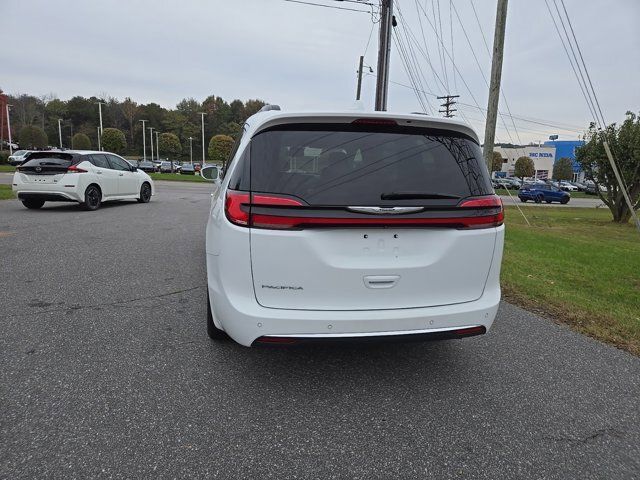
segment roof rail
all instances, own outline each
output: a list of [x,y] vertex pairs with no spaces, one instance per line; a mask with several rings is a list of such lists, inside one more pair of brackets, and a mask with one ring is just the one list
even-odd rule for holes
[[265,104],[259,111],[259,112],[263,112],[275,110],[280,111],[281,109],[279,105]]

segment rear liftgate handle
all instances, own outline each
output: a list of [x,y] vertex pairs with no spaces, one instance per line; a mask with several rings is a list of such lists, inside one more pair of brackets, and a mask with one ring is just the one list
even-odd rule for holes
[[394,287],[398,282],[401,276],[397,275],[386,275],[382,276],[366,276],[363,278],[365,286],[372,289],[385,289]]

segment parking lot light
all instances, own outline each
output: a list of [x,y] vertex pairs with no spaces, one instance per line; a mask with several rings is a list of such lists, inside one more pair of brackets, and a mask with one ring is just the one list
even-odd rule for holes
[[138,120],[143,123],[142,124],[143,142],[143,160],[146,161],[146,136],[145,123],[149,120]]

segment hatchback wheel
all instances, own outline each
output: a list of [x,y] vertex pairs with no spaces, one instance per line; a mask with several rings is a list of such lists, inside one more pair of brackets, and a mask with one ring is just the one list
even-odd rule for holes
[[211,308],[209,293],[207,291],[207,332],[209,337],[214,340],[220,340],[227,339],[228,335],[222,330],[216,327],[214,323]]
[[96,210],[100,207],[101,203],[101,192],[99,188],[95,185],[90,185],[85,191],[85,201],[81,204],[83,209],[91,211]]
[[567,204],[569,202],[569,198],[565,198],[567,197],[563,198],[561,201],[561,204]]
[[148,203],[150,200],[152,191],[151,190],[151,186],[146,182],[141,186],[139,198],[136,200],[140,203]]
[[41,200],[37,200],[32,199],[28,200],[23,200],[22,202],[25,207],[29,209],[39,209],[44,205],[45,201]]
[[535,203],[541,203],[543,200],[543,196],[540,195],[535,197]]

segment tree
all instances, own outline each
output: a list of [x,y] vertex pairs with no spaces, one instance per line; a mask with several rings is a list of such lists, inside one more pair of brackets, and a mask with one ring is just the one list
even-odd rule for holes
[[[621,175],[627,187],[627,193],[635,210],[640,209],[640,118],[631,112],[627,112],[627,117],[620,126],[613,124],[609,125],[605,131],[599,130],[592,123],[585,137],[585,145],[576,150],[576,159],[589,179],[593,180],[596,185],[596,192],[611,211],[614,222],[627,223],[632,215],[628,207],[607,156],[604,147],[605,138],[612,152]],[[607,190],[601,191],[600,186],[604,186]]]
[[520,156],[516,161],[515,166],[515,170],[514,175],[519,178],[524,179],[524,177],[531,177],[535,175],[535,166],[533,161],[530,157],[524,156]]
[[91,150],[91,142],[88,136],[82,133],[78,133],[73,136],[72,141],[72,148],[80,150]]
[[20,147],[26,149],[45,149],[48,145],[48,138],[44,130],[38,127],[30,125],[26,125],[21,128],[18,135]]
[[503,164],[503,160],[500,153],[496,151],[492,151],[492,156],[491,171],[494,172],[501,171],[502,169]]
[[552,178],[555,180],[569,180],[573,178],[573,163],[571,159],[566,157],[561,157],[555,164],[553,168],[553,174]]
[[233,147],[234,141],[232,137],[225,135],[216,135],[211,138],[208,148],[208,156],[210,161],[220,164],[224,164],[227,160]]
[[235,140],[239,137],[242,131],[242,127],[237,123],[233,122],[230,122],[225,124],[220,127],[220,134],[227,135],[231,137]]
[[163,154],[167,154],[171,157],[175,157],[179,155],[182,151],[182,147],[178,137],[172,133],[162,133],[159,137],[159,149]]
[[121,130],[114,128],[105,128],[103,131],[102,140],[101,144],[104,150],[115,153],[119,154],[123,154],[125,152],[127,145],[126,138],[124,134]]
[[134,143],[134,133],[135,121],[138,110],[138,104],[129,97],[126,97],[124,101],[120,104],[120,108],[124,117],[129,125],[129,139],[132,144]]

